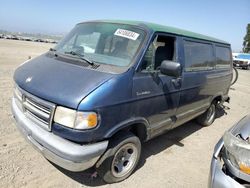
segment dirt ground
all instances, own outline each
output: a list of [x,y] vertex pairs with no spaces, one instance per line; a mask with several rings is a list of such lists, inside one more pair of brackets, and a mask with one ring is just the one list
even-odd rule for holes
[[15,41],[0,39],[0,187],[28,187],[32,188],[37,187],[127,187],[141,187],[145,188],[150,187],[207,187],[207,184],[210,162],[214,146],[223,133],[242,117],[250,111],[250,71],[244,70],[239,70],[239,80],[230,90],[231,102],[227,105],[231,110],[226,110],[226,114],[216,119],[212,126],[203,128],[198,125],[194,122],[190,122],[183,125],[170,132],[143,144],[142,159],[138,168],[128,179],[120,183],[108,185],[103,182],[99,177],[95,178],[90,177],[95,170],[91,169],[85,172],[77,173],[73,173],[62,169],[51,164],[45,159],[25,141],[15,126],[11,113],[10,106],[13,89],[13,81],[12,77],[15,69],[30,56],[35,57],[47,50],[54,45],[42,43]]

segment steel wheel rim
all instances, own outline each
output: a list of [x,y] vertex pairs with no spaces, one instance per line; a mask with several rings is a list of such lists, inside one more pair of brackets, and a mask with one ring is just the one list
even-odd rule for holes
[[130,173],[133,170],[137,160],[139,152],[135,145],[133,143],[129,143],[124,145],[116,152],[112,162],[111,169],[112,174],[116,177],[123,177]]

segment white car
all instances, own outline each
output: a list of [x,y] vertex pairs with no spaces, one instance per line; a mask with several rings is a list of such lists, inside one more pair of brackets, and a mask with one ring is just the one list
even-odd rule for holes
[[244,69],[249,69],[250,65],[250,54],[244,53],[233,53],[233,65],[236,67],[240,67]]

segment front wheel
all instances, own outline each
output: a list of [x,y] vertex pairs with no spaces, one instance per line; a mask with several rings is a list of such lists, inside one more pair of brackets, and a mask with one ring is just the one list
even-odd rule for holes
[[136,167],[140,158],[141,150],[141,143],[138,137],[134,136],[132,133],[128,132],[128,134],[124,134],[121,136],[114,139],[109,148],[105,153],[104,156],[106,156],[105,160],[102,163],[97,169],[98,174],[102,177],[105,182],[109,183],[113,183],[121,181],[125,179],[130,176]]
[[216,102],[213,102],[208,109],[204,113],[197,117],[197,121],[200,125],[205,126],[209,126],[214,122],[216,114]]

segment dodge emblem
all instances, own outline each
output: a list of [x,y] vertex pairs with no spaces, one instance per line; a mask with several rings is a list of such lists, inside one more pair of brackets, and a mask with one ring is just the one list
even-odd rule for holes
[[28,77],[25,81],[27,83],[31,82],[32,81],[32,77]]

